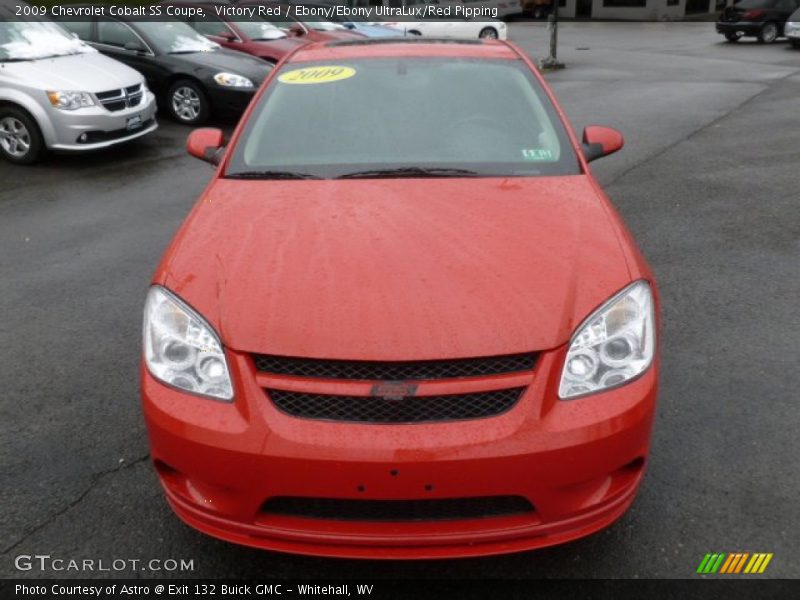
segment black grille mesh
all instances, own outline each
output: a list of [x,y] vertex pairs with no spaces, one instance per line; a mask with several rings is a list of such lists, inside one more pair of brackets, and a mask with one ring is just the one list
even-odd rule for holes
[[445,499],[403,500],[359,500],[295,497],[277,497],[269,499],[262,507],[262,513],[313,519],[364,521],[424,521],[487,518],[529,513],[535,509],[526,498],[518,496],[490,496]]
[[520,397],[524,388],[512,388],[486,392],[433,396],[405,397],[398,399],[386,399],[374,396],[350,396],[304,393],[271,389],[267,391],[274,405],[280,410],[292,416],[309,419],[371,423],[413,423],[483,418],[497,415],[511,409]]
[[253,355],[256,368],[260,372],[301,377],[352,380],[373,380],[388,381],[431,380],[485,376],[533,370],[537,354],[527,353],[492,357],[445,360],[394,362],[327,360],[285,357],[266,355]]

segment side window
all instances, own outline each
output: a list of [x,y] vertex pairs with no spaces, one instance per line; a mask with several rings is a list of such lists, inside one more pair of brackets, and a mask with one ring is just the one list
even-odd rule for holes
[[58,23],[70,32],[78,36],[79,39],[86,41],[91,41],[91,22],[87,21],[85,22],[69,21],[62,21]]
[[104,44],[120,47],[124,47],[128,43],[134,43],[141,46],[141,42],[138,37],[128,26],[121,22],[112,20],[100,19],[97,24],[97,32],[98,42]]

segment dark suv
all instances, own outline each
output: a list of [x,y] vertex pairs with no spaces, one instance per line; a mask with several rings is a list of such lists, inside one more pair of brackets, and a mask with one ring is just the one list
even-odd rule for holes
[[800,7],[800,0],[743,0],[724,9],[716,26],[717,32],[724,35],[729,42],[736,42],[744,36],[756,37],[759,43],[772,43],[779,37],[784,36],[784,25],[790,15]]

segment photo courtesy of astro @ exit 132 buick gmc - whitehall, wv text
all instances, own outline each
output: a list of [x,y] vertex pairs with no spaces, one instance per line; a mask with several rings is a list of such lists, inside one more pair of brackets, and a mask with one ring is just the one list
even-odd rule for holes
[[499,554],[544,547],[586,536],[611,524],[629,508],[643,479],[656,403],[658,368],[658,298],[652,274],[627,230],[590,171],[588,162],[621,149],[623,136],[608,127],[588,126],[578,142],[549,88],[528,58],[512,44],[495,41],[450,42],[398,39],[315,42],[297,50],[270,74],[227,143],[219,129],[197,129],[188,138],[187,151],[218,168],[158,265],[145,301],[141,392],[152,460],[170,506],[183,521],[206,534],[239,544],[292,553],[361,558],[439,558]]

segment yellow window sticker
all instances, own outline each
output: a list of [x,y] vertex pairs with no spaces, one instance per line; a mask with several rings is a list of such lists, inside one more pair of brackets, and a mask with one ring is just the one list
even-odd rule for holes
[[347,79],[356,75],[356,70],[352,68],[343,66],[330,65],[328,66],[321,66],[311,67],[293,70],[282,74],[278,77],[278,82],[290,84],[310,84],[327,83]]

